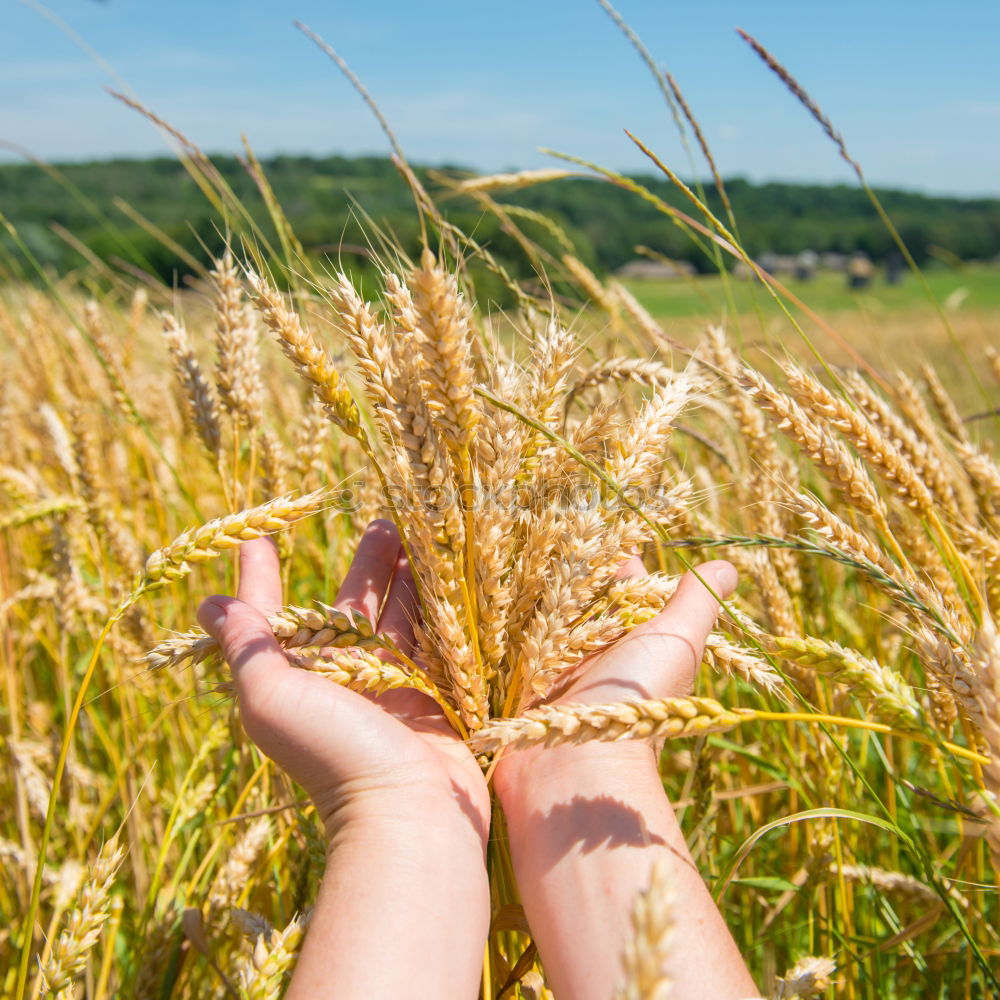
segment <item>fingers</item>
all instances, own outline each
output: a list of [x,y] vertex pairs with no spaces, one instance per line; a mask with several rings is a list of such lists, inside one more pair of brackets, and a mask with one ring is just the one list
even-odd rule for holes
[[227,597],[217,596],[206,599],[199,607],[197,617],[203,628],[220,643],[225,660],[229,664],[241,701],[252,688],[260,688],[290,668],[266,618],[258,609],[243,601]]
[[651,676],[654,686],[665,688],[665,695],[684,693],[690,688],[703,655],[706,638],[713,628],[720,608],[719,600],[727,599],[736,588],[737,572],[731,564],[721,559],[703,564],[684,574],[673,597],[661,613],[629,634],[627,643],[651,643],[649,659],[657,661]]
[[237,597],[242,601],[266,616],[274,613],[280,609],[283,603],[279,561],[277,547],[271,537],[264,537],[245,542],[239,547],[239,559],[240,577]]
[[413,645],[414,635],[413,625],[419,613],[418,608],[416,587],[405,551],[401,549],[397,558],[391,583],[381,618],[378,624],[378,631],[388,636],[404,654],[408,654]]
[[655,634],[661,631],[668,631],[687,640],[695,651],[699,662],[704,645],[704,641],[713,627],[720,608],[718,599],[725,600],[733,593],[737,583],[737,572],[731,564],[723,560],[714,560],[700,565],[684,574],[675,593],[664,610],[653,619],[635,630],[634,634],[646,633]]
[[401,548],[400,536],[391,521],[379,519],[370,523],[359,544],[353,560],[334,603],[340,610],[355,609],[360,611],[373,622],[377,622],[383,599],[389,587]]
[[632,631],[596,658],[594,664],[574,687],[567,699],[593,703],[631,698],[651,698],[674,697],[688,694],[703,653],[705,641],[714,624],[719,608],[718,598],[726,599],[735,588],[737,577],[735,567],[724,561],[713,561],[702,565],[684,575],[672,599],[660,614]]

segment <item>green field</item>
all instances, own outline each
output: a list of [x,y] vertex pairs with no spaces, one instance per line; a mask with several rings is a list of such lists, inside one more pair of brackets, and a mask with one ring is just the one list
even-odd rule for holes
[[[735,307],[737,314],[751,313],[760,308],[767,314],[778,312],[778,306],[757,282],[726,279],[713,275],[675,281],[640,280],[626,281],[626,285],[655,316],[666,318],[697,317],[704,320],[723,317]],[[810,281],[790,280],[783,282],[792,293],[821,314],[856,312],[876,315],[929,308],[924,291],[912,275],[905,276],[899,285],[889,286],[880,275],[864,291],[851,291],[843,274],[830,273],[819,275]],[[1000,308],[1000,267],[976,264],[959,269],[928,269],[925,277],[936,299],[950,311],[986,310]]]

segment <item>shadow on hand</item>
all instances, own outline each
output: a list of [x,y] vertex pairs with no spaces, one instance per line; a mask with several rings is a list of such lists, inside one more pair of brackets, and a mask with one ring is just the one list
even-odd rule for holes
[[540,860],[542,868],[547,871],[575,847],[585,854],[600,849],[612,849],[620,847],[640,847],[665,844],[663,838],[650,832],[641,813],[621,801],[608,796],[589,798],[576,796],[567,802],[558,804],[545,813],[538,812],[531,817],[530,823],[545,823],[548,829],[546,837],[539,840],[547,846]]

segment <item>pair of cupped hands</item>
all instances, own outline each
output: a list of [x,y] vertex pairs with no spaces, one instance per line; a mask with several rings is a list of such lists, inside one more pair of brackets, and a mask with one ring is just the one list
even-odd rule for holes
[[[291,668],[266,619],[283,605],[277,548],[269,538],[245,542],[240,549],[238,598],[214,596],[202,602],[197,616],[205,630],[219,641],[234,678],[244,728],[252,741],[306,790],[330,834],[356,813],[383,809],[413,794],[438,793],[476,821],[484,846],[490,825],[490,795],[480,766],[432,698],[416,690],[396,689],[380,695],[358,694],[309,671]],[[702,564],[696,572],[712,589],[688,572],[665,610],[617,643],[591,657],[557,698],[558,702],[600,704],[630,699],[687,695],[719,607],[713,592],[726,599],[737,584],[735,568],[723,560]],[[366,529],[333,606],[339,609],[360,611],[406,655],[413,651],[413,623],[419,614],[416,588],[398,532],[389,520],[376,520]],[[641,560],[634,556],[624,559],[619,576],[645,575]],[[496,776],[501,798],[505,787],[503,761]]]
[[[360,694],[288,663],[266,619],[283,605],[277,550],[268,538],[241,546],[239,596],[205,599],[198,614],[204,628],[219,641],[233,674],[244,728],[255,744],[308,792],[331,840],[327,865],[310,927],[286,1000],[349,1000],[373,997],[466,1000],[478,994],[485,945],[494,908],[485,860],[491,817],[490,789],[477,761],[433,700],[415,690],[397,689],[380,695]],[[620,961],[634,895],[647,886],[653,864],[666,865],[671,886],[683,901],[682,942],[671,972],[686,997],[722,1000],[750,996],[754,989],[741,957],[690,856],[659,778],[655,748],[641,740],[526,750],[501,755],[492,779],[507,826],[507,847],[526,919],[555,996],[575,1000],[606,1000],[622,975]],[[603,703],[688,693],[719,604],[736,586],[733,566],[716,560],[685,576],[665,611],[581,664],[550,702]],[[419,600],[398,531],[388,521],[375,521],[366,530],[334,605],[363,612],[403,653],[411,652]],[[621,576],[644,574],[639,558],[622,558]]]

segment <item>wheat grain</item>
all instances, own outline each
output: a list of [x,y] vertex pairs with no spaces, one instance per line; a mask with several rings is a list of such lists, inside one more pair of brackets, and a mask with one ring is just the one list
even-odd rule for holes
[[199,527],[186,530],[172,542],[152,553],[146,561],[140,585],[147,587],[175,580],[191,572],[191,564],[203,562],[240,545],[244,541],[283,530],[319,511],[330,495],[328,491],[318,490],[300,497],[289,495],[276,498],[261,505],[209,521]]
[[292,971],[305,931],[309,918],[296,915],[281,931],[256,927],[250,936],[253,945],[251,955],[240,962],[237,972],[242,997],[246,1000],[279,1000],[285,978]]
[[793,663],[810,667],[863,691],[871,698],[871,705],[886,722],[901,729],[922,732],[926,727],[926,720],[915,694],[899,673],[838,643],[810,637],[762,636],[761,643],[767,651]]
[[218,458],[220,450],[221,434],[218,404],[213,387],[204,374],[195,356],[185,329],[170,314],[164,314],[162,324],[164,340],[171,356],[177,376],[181,386],[186,409],[190,419],[209,455]]
[[215,288],[216,310],[216,348],[217,352],[216,379],[220,401],[236,422],[252,431],[260,425],[262,418],[263,394],[257,333],[252,314],[244,298],[243,290],[231,252],[228,247],[222,258],[216,261],[211,276]]
[[801,959],[777,981],[774,1000],[792,1000],[818,996],[827,990],[832,976],[836,969],[836,965],[833,959],[809,956]]
[[254,302],[267,325],[275,335],[283,351],[311,386],[316,396],[324,406],[331,419],[349,435],[361,439],[365,437],[356,403],[348,390],[343,385],[333,361],[301,325],[298,315],[287,307],[279,294],[258,275],[250,274],[249,280]]

